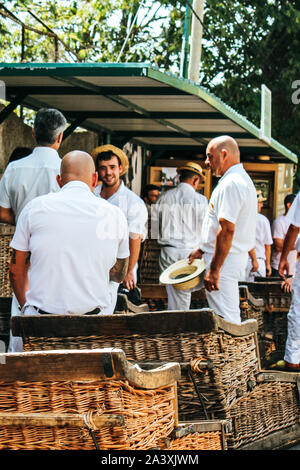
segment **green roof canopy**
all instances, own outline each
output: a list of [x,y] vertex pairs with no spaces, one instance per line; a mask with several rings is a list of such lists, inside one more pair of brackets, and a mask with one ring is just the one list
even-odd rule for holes
[[269,155],[272,161],[297,163],[297,156],[273,139],[266,141],[261,138],[261,130],[205,89],[188,81],[160,71],[144,63],[140,64],[130,63],[126,64],[86,63],[82,64],[32,63],[16,64],[0,63],[0,78],[6,85],[6,98],[10,103],[0,114],[0,123],[20,104],[32,109],[43,107],[53,107],[61,110],[71,124],[64,134],[68,135],[78,126],[104,134],[109,134],[112,142],[121,145],[128,141],[137,143],[152,150],[179,149],[203,153],[209,140],[217,135],[228,134],[235,138],[240,146],[242,160],[252,159],[260,155]]

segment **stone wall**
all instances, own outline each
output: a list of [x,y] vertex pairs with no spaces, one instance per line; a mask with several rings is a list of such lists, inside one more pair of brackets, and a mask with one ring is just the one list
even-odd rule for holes
[[[35,144],[32,134],[32,128],[26,124],[13,112],[0,126],[0,173],[3,173],[12,152],[16,147],[25,147],[34,148]],[[98,137],[96,133],[78,130],[74,132],[62,142],[62,144],[58,152],[61,157],[71,150],[83,150],[90,153],[98,144]]]

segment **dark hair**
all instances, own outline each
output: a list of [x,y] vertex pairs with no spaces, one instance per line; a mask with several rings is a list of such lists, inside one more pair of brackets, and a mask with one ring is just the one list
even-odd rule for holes
[[200,175],[199,174],[194,172],[190,170],[187,170],[183,169],[185,170],[180,170],[180,174],[179,178],[180,182],[182,182],[192,178],[196,176],[198,176],[200,179]]
[[158,186],[151,184],[149,184],[145,186],[142,191],[142,197],[146,197],[148,196],[148,192],[152,190],[156,190],[160,191],[160,188]]
[[96,157],[95,162],[96,169],[98,168],[99,162],[100,161],[108,161],[115,157],[118,159],[119,166],[122,164],[120,158],[116,155],[110,150],[107,151],[98,153]]
[[285,210],[287,211],[288,208],[287,205],[289,203],[293,204],[292,203],[296,197],[296,194],[289,194],[285,197],[284,202]]
[[60,133],[61,133],[65,130],[67,123],[66,119],[60,111],[53,109],[42,108],[37,112],[35,120],[34,125],[35,138],[38,145],[44,146],[53,144],[57,139]]
[[9,158],[8,163],[10,163],[13,161],[15,161],[25,157],[31,154],[32,153],[32,149],[25,147],[16,147],[11,154]]

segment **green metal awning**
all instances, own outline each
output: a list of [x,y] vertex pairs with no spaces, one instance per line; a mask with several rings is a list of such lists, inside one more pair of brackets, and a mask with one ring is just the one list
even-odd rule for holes
[[144,63],[114,64],[99,63],[69,64],[46,63],[38,64],[32,63],[16,64],[0,63],[0,78],[6,85],[6,100],[11,103],[0,113],[0,123],[20,104],[35,110],[41,107],[53,107],[62,111],[71,125],[66,132],[67,136],[78,126],[110,136],[111,142],[122,145],[129,140],[155,151],[164,149],[185,150],[204,154],[206,146],[211,138],[224,134],[230,135],[236,139],[240,147],[242,160],[253,160],[258,156],[269,155],[272,161],[297,163],[297,156],[275,140],[263,140],[259,129],[204,88],[170,74],[164,73]]

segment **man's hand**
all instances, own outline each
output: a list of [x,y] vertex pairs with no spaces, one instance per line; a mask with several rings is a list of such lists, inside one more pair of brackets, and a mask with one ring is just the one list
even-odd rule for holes
[[285,280],[286,280],[285,272],[288,276],[289,274],[289,265],[288,261],[286,257],[281,257],[278,269],[278,272],[281,278]]
[[289,277],[291,278],[286,278],[281,284],[282,291],[283,289],[285,293],[290,293],[292,288],[293,277]]
[[271,276],[272,272],[272,269],[270,264],[266,264],[266,273],[267,277]]
[[251,272],[257,272],[259,267],[259,265],[257,259],[255,258],[256,259],[252,259],[252,267]]
[[188,258],[189,258],[189,264],[191,264],[194,260],[195,259],[202,259],[203,252],[199,249],[194,250],[191,254],[190,252],[190,254]]
[[219,276],[219,271],[209,269],[204,279],[204,283],[205,287],[209,292],[219,290],[219,284],[218,286]]
[[128,271],[128,272],[123,282],[124,287],[125,287],[129,290],[130,290],[136,287],[136,283],[134,277],[133,271]]

